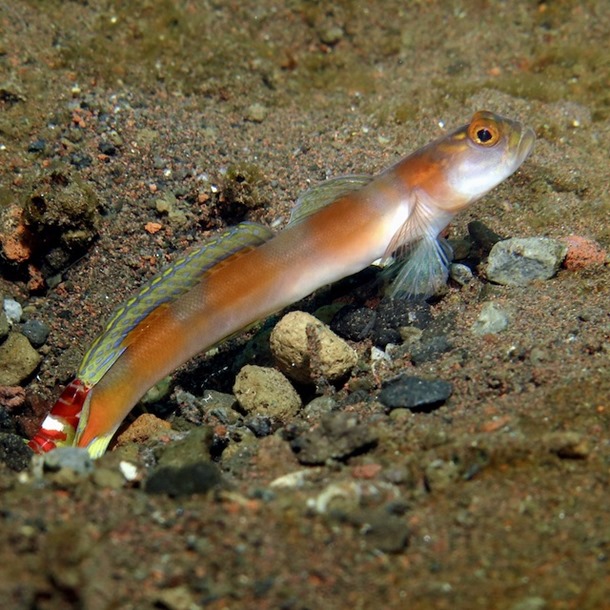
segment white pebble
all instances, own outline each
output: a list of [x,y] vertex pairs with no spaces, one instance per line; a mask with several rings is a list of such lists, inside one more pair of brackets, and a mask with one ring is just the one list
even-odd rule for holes
[[21,306],[18,302],[13,299],[8,298],[4,300],[3,308],[7,318],[11,324],[15,324],[20,322],[22,315],[23,311]]

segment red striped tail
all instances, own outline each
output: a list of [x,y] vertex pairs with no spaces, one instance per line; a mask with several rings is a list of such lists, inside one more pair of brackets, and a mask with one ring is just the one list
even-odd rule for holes
[[91,388],[79,379],[75,379],[67,385],[47,416],[43,421],[39,430],[27,444],[35,453],[44,453],[63,445],[72,445],[83,407]]

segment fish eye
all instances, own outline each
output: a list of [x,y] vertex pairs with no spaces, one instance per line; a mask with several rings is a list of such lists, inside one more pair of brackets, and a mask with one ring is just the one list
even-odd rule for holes
[[484,143],[490,141],[493,137],[492,133],[486,128],[482,128],[477,131],[476,135],[479,142]]
[[468,131],[468,136],[474,143],[486,147],[492,147],[500,140],[500,133],[496,124],[488,120],[476,119],[470,124]]

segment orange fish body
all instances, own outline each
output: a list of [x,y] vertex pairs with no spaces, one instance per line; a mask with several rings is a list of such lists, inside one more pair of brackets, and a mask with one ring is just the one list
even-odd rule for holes
[[[116,312],[85,357],[75,381],[70,384],[29,445],[36,451],[44,451],[63,443],[86,447],[94,458],[102,454],[122,421],[148,388],[196,354],[207,349],[241,329],[302,298],[320,287],[357,272],[379,259],[384,260],[415,244],[414,254],[398,276],[393,292],[397,295],[412,293],[416,282],[425,287],[417,292],[432,292],[440,278],[429,269],[440,269],[441,282],[445,280],[447,257],[436,238],[453,216],[514,172],[530,152],[535,138],[532,130],[488,112],[478,112],[467,125],[413,153],[376,177],[350,176],[328,181],[304,194],[298,202],[289,225],[275,237],[266,227],[245,223],[180,259],[152,280]],[[68,429],[78,420],[76,433]]]

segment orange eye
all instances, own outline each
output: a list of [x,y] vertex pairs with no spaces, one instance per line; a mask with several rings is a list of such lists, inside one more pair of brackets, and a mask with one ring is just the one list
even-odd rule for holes
[[486,147],[492,147],[500,140],[500,133],[496,123],[488,118],[475,117],[468,128],[468,136],[474,143]]

